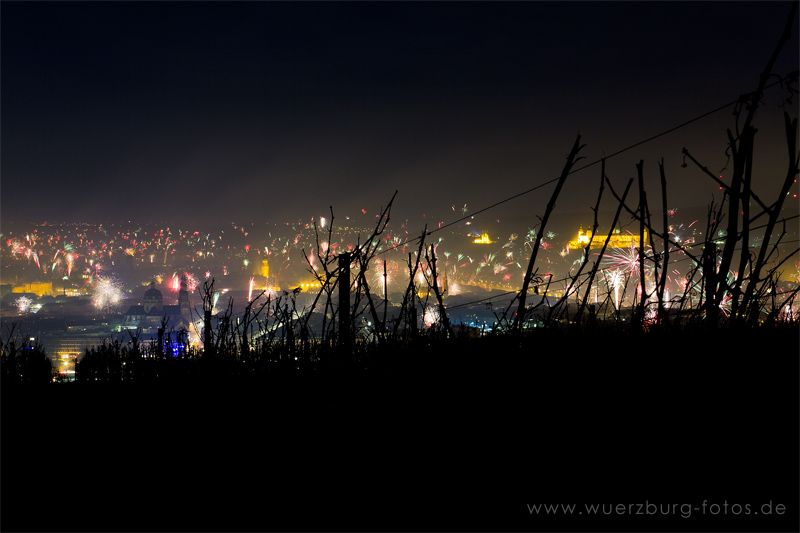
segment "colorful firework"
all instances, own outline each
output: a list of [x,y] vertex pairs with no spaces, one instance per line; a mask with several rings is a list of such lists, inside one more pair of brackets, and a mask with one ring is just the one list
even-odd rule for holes
[[199,281],[196,276],[188,272],[184,272],[184,276],[187,287],[187,292],[193,293],[196,291],[199,284]]
[[[629,272],[638,275],[640,266],[639,257],[639,249],[632,244],[625,248],[616,249],[607,256],[609,261],[609,267],[619,269],[625,272]],[[645,257],[647,257],[647,246],[644,252]],[[646,267],[645,275],[649,273]]]
[[624,271],[620,269],[616,269],[612,270],[606,270],[606,278],[608,283],[614,290],[614,296],[615,308],[619,309],[620,302],[619,297],[619,290],[624,284]]
[[94,291],[92,298],[93,305],[98,309],[104,309],[108,312],[112,306],[118,305],[122,300],[122,291],[120,283],[115,279],[108,277],[97,278],[95,282]]
[[423,312],[423,321],[427,327],[432,327],[440,321],[440,316],[438,306],[430,305]]
[[20,314],[24,314],[28,312],[33,301],[33,300],[25,296],[21,296],[15,300],[15,304]]

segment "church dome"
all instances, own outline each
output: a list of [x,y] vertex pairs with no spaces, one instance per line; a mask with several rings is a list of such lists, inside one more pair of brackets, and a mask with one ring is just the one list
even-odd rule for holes
[[145,313],[149,313],[152,311],[161,312],[163,305],[163,299],[162,294],[159,290],[155,288],[155,283],[151,281],[150,288],[145,292],[144,297],[143,306]]
[[152,300],[154,299],[161,300],[163,299],[162,294],[159,290],[153,287],[149,289],[145,292],[144,297],[147,300]]

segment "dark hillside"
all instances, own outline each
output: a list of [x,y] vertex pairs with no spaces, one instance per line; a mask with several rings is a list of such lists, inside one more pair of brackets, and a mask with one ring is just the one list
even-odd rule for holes
[[[187,384],[67,383],[36,389],[3,388],[3,530],[89,531],[440,530],[448,531],[609,530],[793,530],[798,523],[798,330],[787,329],[643,336],[640,342],[628,335],[586,336],[545,335],[513,345],[509,338],[456,341],[399,354],[386,367],[338,372],[267,372],[252,378],[201,380]],[[528,504],[690,504],[698,509],[713,504],[785,505],[785,514],[738,516],[696,511],[691,516],[671,515],[546,516],[529,513]]]

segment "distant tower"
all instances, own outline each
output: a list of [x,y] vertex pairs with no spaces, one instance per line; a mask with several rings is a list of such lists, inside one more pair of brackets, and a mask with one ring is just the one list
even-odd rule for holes
[[474,243],[479,244],[491,244],[495,242],[490,239],[490,238],[487,232],[483,232],[480,237],[473,240]]
[[178,301],[180,308],[180,314],[182,318],[188,322],[192,321],[191,320],[191,314],[189,302],[189,296],[187,288],[187,279],[185,275],[182,275],[180,282],[180,289],[178,297]]
[[269,264],[267,259],[263,259],[262,261],[261,274],[265,279],[265,290],[269,290]]
[[161,314],[163,310],[163,300],[161,292],[155,288],[155,282],[151,282],[148,289],[144,295],[143,306],[145,314]]

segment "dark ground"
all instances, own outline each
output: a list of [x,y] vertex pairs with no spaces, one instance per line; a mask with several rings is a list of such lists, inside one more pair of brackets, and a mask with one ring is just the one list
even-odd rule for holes
[[[508,356],[509,347],[473,341],[474,351],[459,347],[443,365],[422,365],[423,353],[408,368],[337,375],[273,373],[253,381],[195,383],[187,386],[112,384],[60,384],[40,389],[2,389],[2,531],[533,531],[798,531],[799,476],[798,337],[796,329],[764,336],[729,331],[715,336],[659,337],[642,353],[630,337],[584,339],[567,337]],[[579,504],[574,516],[531,514],[528,504]],[[583,504],[624,504],[625,514],[589,516]],[[649,504],[679,506],[672,515],[631,515]],[[692,505],[691,517],[681,517],[681,504]],[[772,503],[773,514],[765,516],[761,505]],[[451,358],[470,361],[459,368]]]

